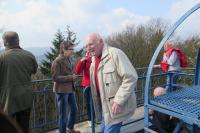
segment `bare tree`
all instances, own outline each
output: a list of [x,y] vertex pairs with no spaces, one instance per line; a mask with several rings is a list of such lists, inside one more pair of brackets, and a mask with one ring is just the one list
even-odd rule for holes
[[[135,67],[147,67],[153,54],[157,46],[163,37],[167,28],[167,25],[160,19],[153,19],[146,24],[137,26],[137,27],[133,25],[131,26],[125,27],[127,28],[123,31],[122,32],[113,34],[106,39],[106,41],[108,44],[121,49],[125,52]],[[159,57],[160,60],[161,56],[161,54]]]

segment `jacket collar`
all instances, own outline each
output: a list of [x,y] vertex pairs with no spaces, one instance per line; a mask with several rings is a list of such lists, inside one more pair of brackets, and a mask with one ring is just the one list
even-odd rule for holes
[[7,46],[6,45],[5,50],[16,49],[20,49],[22,48],[18,45],[15,45],[11,46]]
[[108,56],[109,52],[108,54],[108,46],[109,45],[105,44],[104,45],[102,52],[101,60],[105,60],[103,59]]
[[102,51],[101,61],[98,68],[99,69],[110,59],[109,52],[109,48],[107,47],[110,47],[106,44],[105,43]]
[[59,55],[60,60],[61,62],[65,62],[69,65],[66,65],[67,68],[72,69],[72,65],[71,62],[70,57],[65,57],[64,55],[60,54]]

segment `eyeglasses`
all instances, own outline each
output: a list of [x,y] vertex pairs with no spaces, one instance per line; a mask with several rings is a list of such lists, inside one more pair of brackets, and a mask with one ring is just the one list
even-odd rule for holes
[[69,50],[75,50],[72,48],[68,48],[70,49],[66,49]]
[[97,42],[97,41],[94,42],[86,44],[86,48],[89,48],[94,46]]

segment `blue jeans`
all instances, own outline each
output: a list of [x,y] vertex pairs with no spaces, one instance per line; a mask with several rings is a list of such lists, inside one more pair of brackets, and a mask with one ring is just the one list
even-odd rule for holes
[[166,84],[167,84],[166,89],[167,92],[170,92],[176,90],[176,86],[172,86],[172,84],[176,84],[176,82],[178,78],[178,74],[176,73],[169,73],[171,74],[167,75]]
[[[89,108],[91,108],[90,104],[90,100],[91,100],[93,99],[90,99],[91,89],[91,87],[89,86],[87,87],[85,87],[84,90],[84,99],[85,103],[88,116],[90,121],[91,121],[91,109]],[[94,112],[92,115],[94,116]],[[93,106],[92,105],[92,107],[93,107]],[[94,108],[93,109],[94,111]]]
[[122,122],[112,125],[107,124],[109,125],[105,125],[105,123],[103,115],[102,114],[101,128],[101,133],[119,133],[122,125]]
[[57,102],[58,104],[59,119],[58,123],[59,121],[59,129],[60,133],[66,133],[66,127],[70,129],[73,129],[74,127],[76,116],[77,109],[77,105],[75,97],[75,94],[73,93],[56,93]]

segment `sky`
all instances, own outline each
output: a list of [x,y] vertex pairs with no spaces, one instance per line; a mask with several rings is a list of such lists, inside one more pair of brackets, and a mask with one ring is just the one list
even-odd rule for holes
[[[3,29],[3,31],[15,31],[19,33],[20,39],[20,43],[22,47],[52,47],[52,41],[55,37],[55,33],[60,29],[62,31],[66,30],[67,25],[69,25],[71,30],[76,33],[77,38],[80,42],[79,47],[83,46],[85,37],[92,32],[98,32],[104,37],[113,34],[111,33],[119,32],[129,25],[138,25],[146,23],[153,18],[161,18],[173,24],[180,17],[188,10],[198,3],[200,2],[200,0],[0,0],[0,29]],[[200,12],[198,9],[179,29],[181,33],[190,35],[191,34],[200,32],[199,28],[200,22]],[[2,47],[2,39],[0,39],[0,44]],[[2,32],[0,30],[0,37],[2,36]]]

